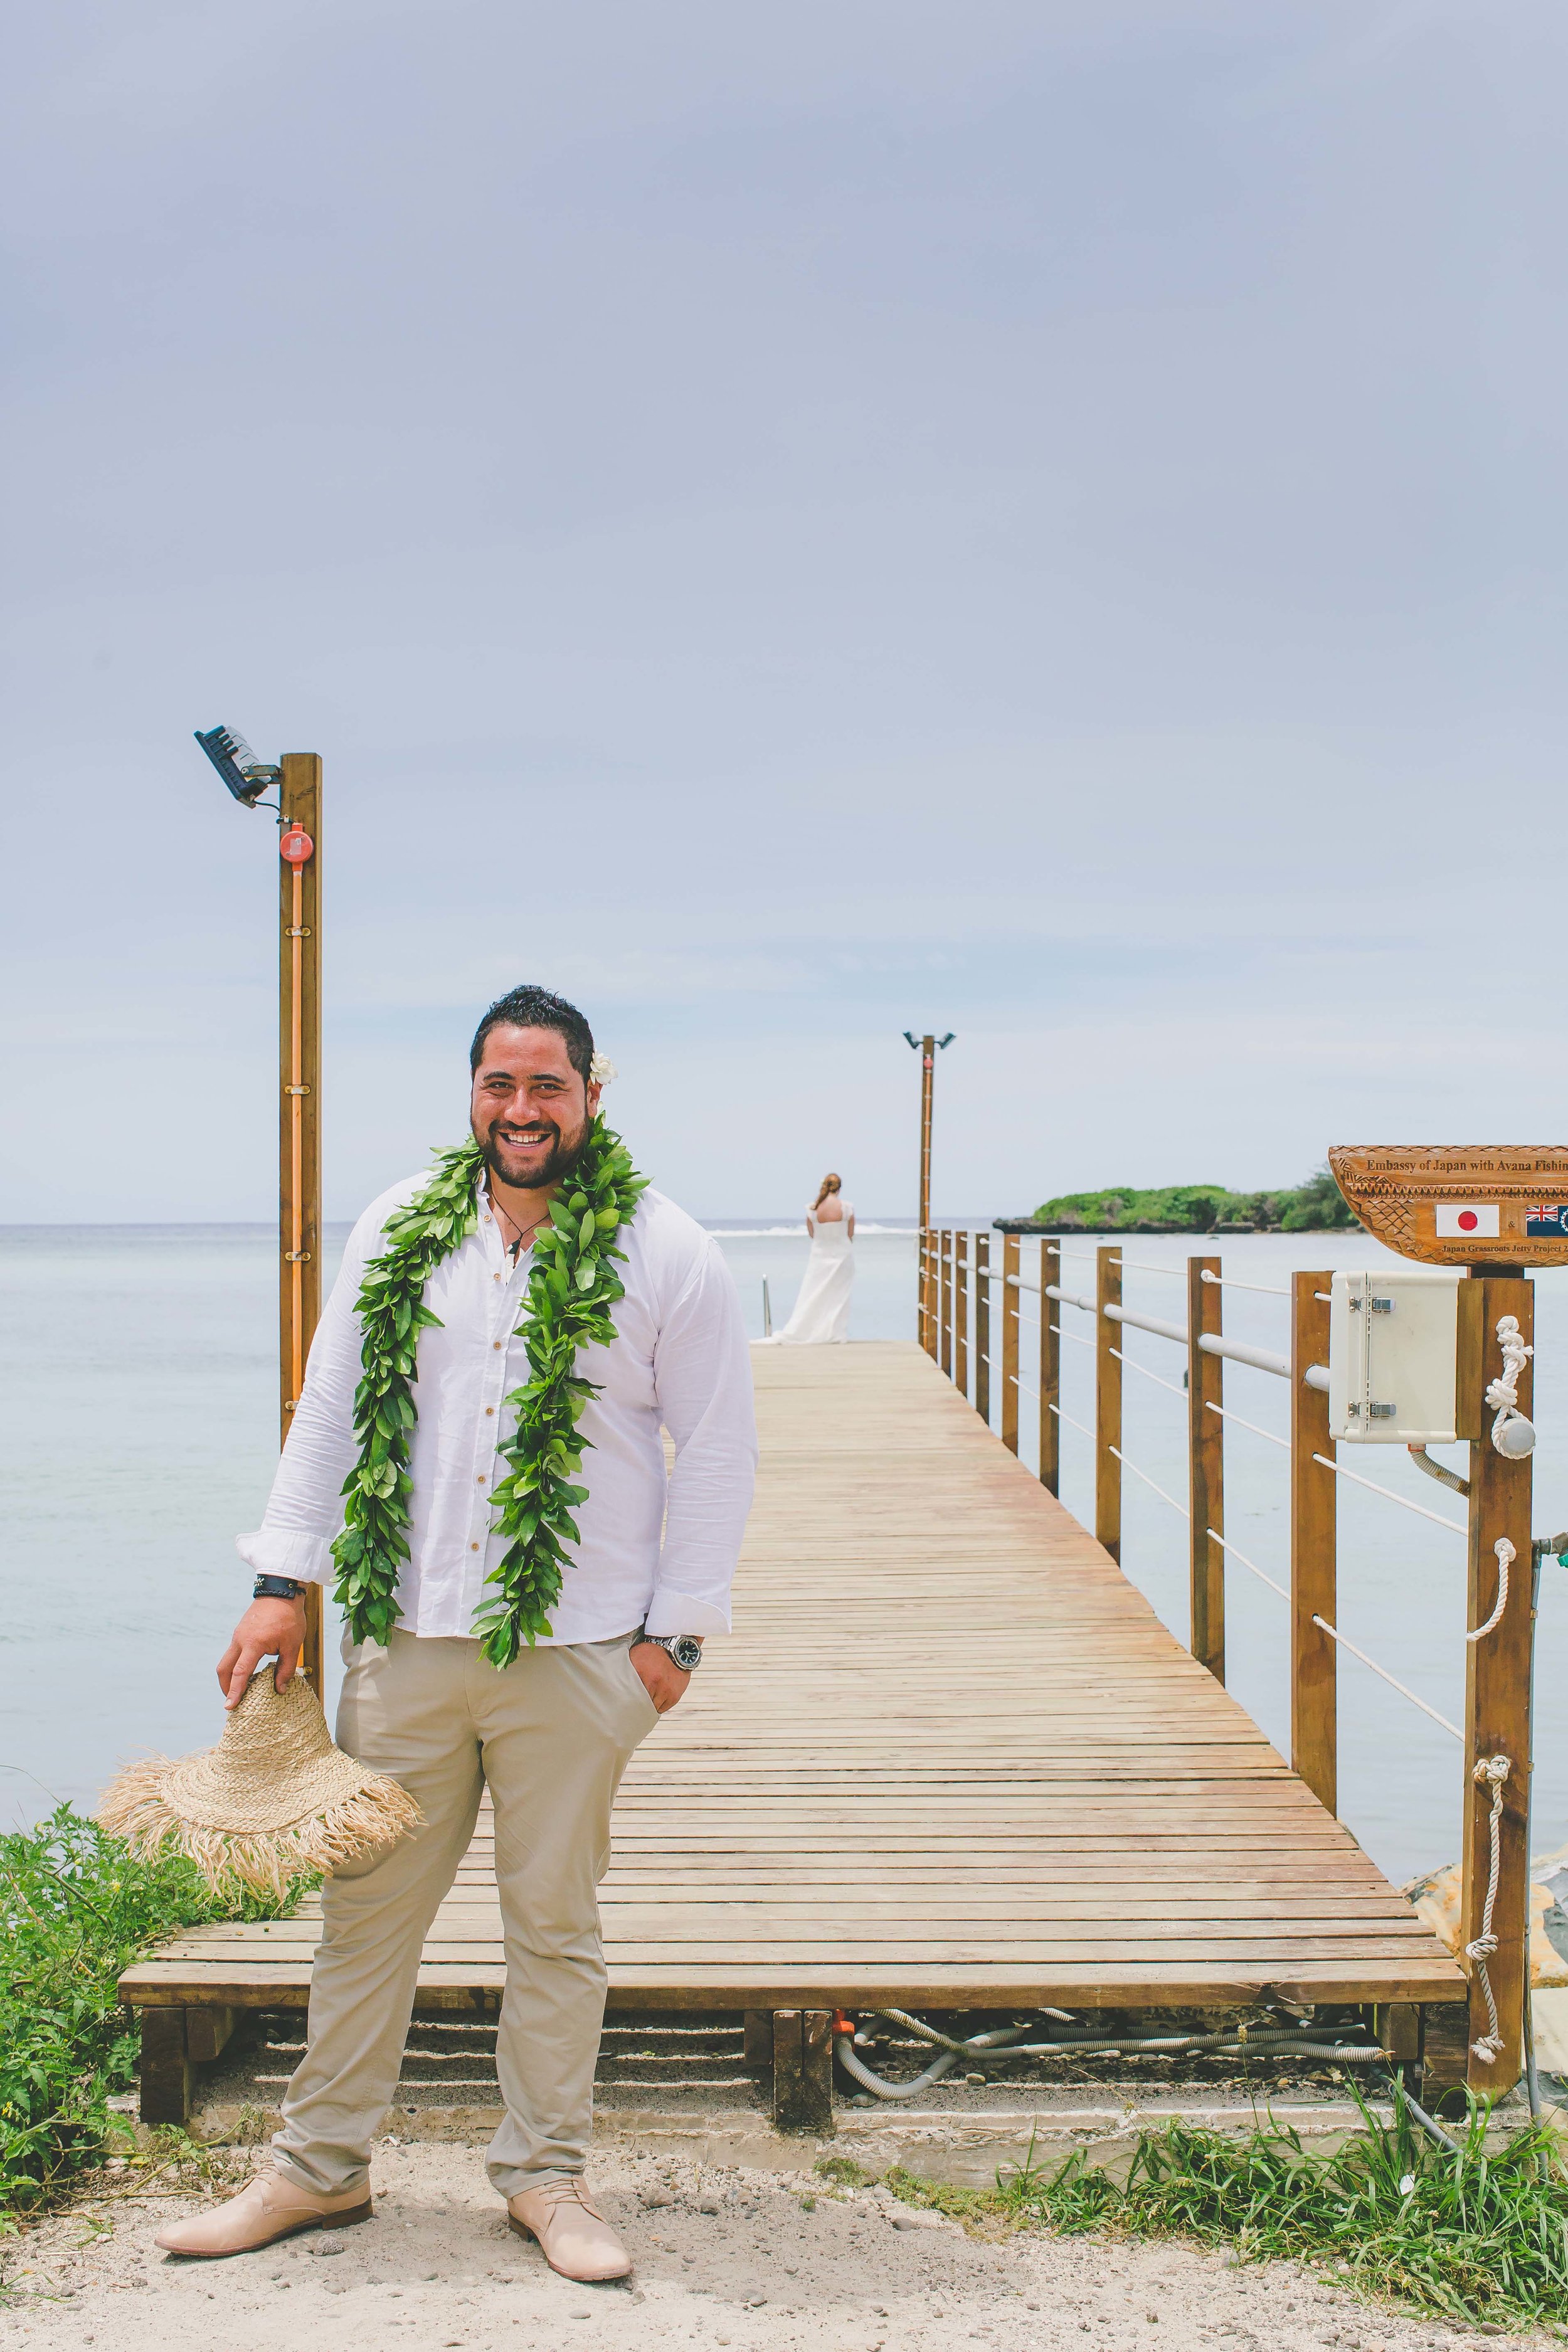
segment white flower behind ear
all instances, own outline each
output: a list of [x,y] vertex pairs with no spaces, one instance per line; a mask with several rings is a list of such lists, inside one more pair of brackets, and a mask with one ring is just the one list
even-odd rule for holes
[[602,1087],[615,1079],[618,1074],[616,1067],[606,1055],[596,1051],[590,1061],[589,1083]]

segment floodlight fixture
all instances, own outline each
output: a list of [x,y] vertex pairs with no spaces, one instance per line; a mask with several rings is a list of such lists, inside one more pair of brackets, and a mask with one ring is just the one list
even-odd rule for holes
[[236,800],[249,808],[256,808],[268,787],[281,781],[281,767],[259,761],[244,738],[232,729],[217,726],[206,731],[195,730],[195,738]]
[[[932,1042],[938,1050],[943,1049],[953,1042],[956,1033],[951,1032],[939,1038],[933,1038]],[[902,1033],[907,1042],[913,1050],[919,1051],[923,1041],[907,1029]]]

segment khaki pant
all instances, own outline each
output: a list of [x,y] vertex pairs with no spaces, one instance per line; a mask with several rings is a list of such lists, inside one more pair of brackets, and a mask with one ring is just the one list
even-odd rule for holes
[[422,1809],[424,1824],[379,1855],[335,1873],[323,1888],[324,1933],[312,1972],[307,2053],[288,2090],[275,2149],[279,2169],[301,2187],[330,2194],[362,2183],[398,2080],[425,1937],[468,1845],[487,1783],[495,1810],[496,1866],[507,1970],[496,2057],[506,2116],[487,2155],[488,2175],[504,2198],[584,2169],[606,1983],[595,1893],[609,1859],[611,1807],[625,1765],[658,1717],[629,1658],[629,1633],[607,1642],[527,1650],[503,1673],[485,1664],[473,1639],[422,1639],[395,1630],[388,1645],[344,1646],[347,1676],[338,1715],[338,1741],[348,1752],[405,1786]]

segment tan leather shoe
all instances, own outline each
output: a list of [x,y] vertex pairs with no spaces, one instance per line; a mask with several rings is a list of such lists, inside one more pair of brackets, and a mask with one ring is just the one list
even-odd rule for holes
[[277,2171],[259,2174],[242,2191],[221,2205],[176,2221],[156,2235],[154,2242],[168,2252],[187,2257],[215,2258],[252,2251],[302,2231],[351,2225],[372,2219],[374,2207],[367,2189],[360,2188],[328,2198],[298,2187]]
[[515,2234],[536,2240],[552,2269],[579,2283],[606,2282],[629,2276],[634,2263],[605,2220],[590,2200],[582,2179],[574,2177],[516,2194],[508,2200],[509,2226]]

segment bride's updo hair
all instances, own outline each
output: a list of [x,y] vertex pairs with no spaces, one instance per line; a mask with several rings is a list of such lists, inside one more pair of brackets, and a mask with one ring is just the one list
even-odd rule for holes
[[838,1192],[841,1188],[841,1179],[837,1173],[829,1172],[824,1178],[816,1199],[813,1205],[814,1211],[820,1208],[824,1202],[831,1195]]

